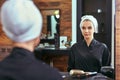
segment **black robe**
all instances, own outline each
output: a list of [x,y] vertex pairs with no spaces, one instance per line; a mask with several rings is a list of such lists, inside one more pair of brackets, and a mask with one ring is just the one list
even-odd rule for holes
[[9,56],[6,58],[1,62],[0,63],[0,80],[63,80],[61,75],[59,73],[57,69],[54,69],[48,65],[41,61],[39,61],[34,57],[34,53],[31,52],[25,49],[21,48],[14,48]]
[[76,43],[71,47],[71,53],[69,55],[68,65],[68,69],[66,70],[70,71],[72,69],[78,69],[86,71],[95,71],[99,72],[102,66],[110,66],[111,60],[111,55],[108,48],[107,47],[104,43],[101,43],[94,39],[93,39],[90,45],[88,47],[84,39],[82,42]]

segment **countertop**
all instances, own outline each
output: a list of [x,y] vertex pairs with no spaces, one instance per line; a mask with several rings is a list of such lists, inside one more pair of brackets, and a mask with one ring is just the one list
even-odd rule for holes
[[65,80],[115,80],[113,79],[112,79],[100,73],[98,73],[95,75],[88,76],[82,77],[74,77],[70,76],[68,72],[60,72],[60,73],[64,79]]

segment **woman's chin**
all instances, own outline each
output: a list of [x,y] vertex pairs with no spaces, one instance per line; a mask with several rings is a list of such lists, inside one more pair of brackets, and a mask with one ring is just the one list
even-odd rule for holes
[[91,39],[89,38],[91,37],[88,36],[84,37],[84,39]]

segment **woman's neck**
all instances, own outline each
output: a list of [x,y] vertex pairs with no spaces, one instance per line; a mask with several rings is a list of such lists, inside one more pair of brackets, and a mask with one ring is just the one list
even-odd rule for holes
[[93,39],[94,38],[88,38],[90,39],[85,39],[85,40],[87,44],[88,47],[91,43]]

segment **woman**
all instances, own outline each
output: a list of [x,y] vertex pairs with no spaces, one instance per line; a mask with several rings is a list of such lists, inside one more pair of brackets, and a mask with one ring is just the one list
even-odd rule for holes
[[69,56],[68,65],[68,71],[70,71],[72,69],[78,69],[86,71],[92,71],[90,72],[94,71],[99,72],[102,66],[110,66],[111,58],[110,53],[106,45],[105,44],[98,41],[94,39],[94,33],[97,33],[98,28],[98,24],[96,18],[91,15],[86,15],[82,17],[81,20],[80,25],[80,29],[84,38],[83,41],[76,43],[71,47],[71,52]]

